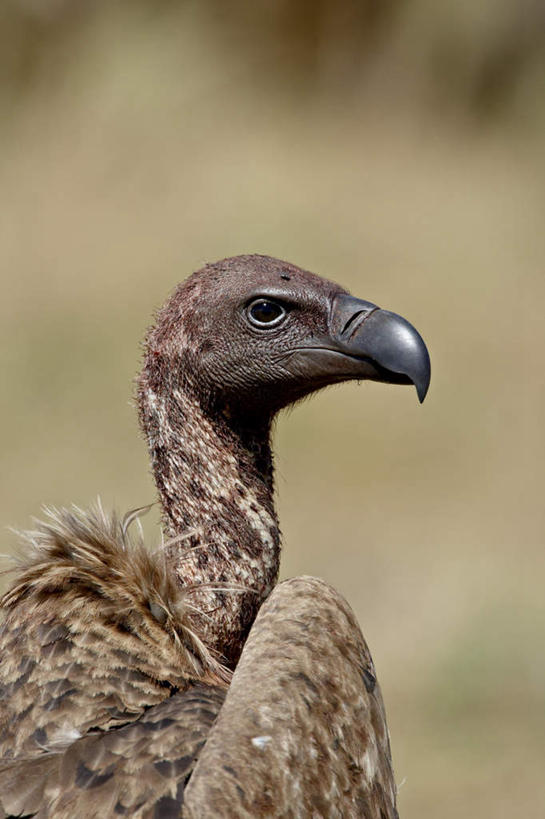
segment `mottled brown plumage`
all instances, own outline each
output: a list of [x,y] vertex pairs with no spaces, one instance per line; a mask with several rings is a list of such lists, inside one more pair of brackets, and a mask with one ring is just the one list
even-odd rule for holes
[[53,749],[91,731],[106,730],[139,718],[144,712],[196,679],[220,685],[227,683],[230,675],[188,625],[187,609],[192,595],[176,583],[168,569],[163,550],[153,554],[139,541],[132,542],[122,522],[106,517],[99,507],[86,513],[76,509],[51,514],[49,521],[27,536],[29,544],[18,579],[1,601],[6,615],[2,630],[2,656],[0,674],[3,711],[0,716],[0,758],[41,754],[44,749]]
[[167,817],[180,815],[184,790],[209,731],[224,701],[225,690],[221,687],[196,683],[157,705],[141,712],[139,719],[103,732],[90,732],[62,748],[46,749],[38,756],[0,761],[0,817],[28,815],[61,819],[120,816],[141,817]]
[[128,537],[128,523],[106,517],[101,510],[56,512],[31,535],[15,581],[2,600],[6,619],[1,631],[0,815],[76,816],[347,816],[389,819],[395,816],[395,792],[384,711],[369,652],[349,607],[335,591],[317,579],[301,578],[278,585],[279,533],[274,507],[270,432],[273,416],[284,406],[329,383],[356,378],[415,384],[422,400],[429,381],[429,358],[419,335],[403,319],[348,295],[338,286],[281,261],[249,255],[209,265],[180,285],[160,312],[146,339],[144,366],[138,381],[138,406],[163,510],[166,546],[153,552]]
[[223,706],[198,761],[186,793],[186,817],[220,817],[362,817],[378,819],[395,816],[395,790],[384,708],[371,656],[350,607],[336,591],[322,581],[311,577],[299,577],[279,584],[261,608],[249,636]]

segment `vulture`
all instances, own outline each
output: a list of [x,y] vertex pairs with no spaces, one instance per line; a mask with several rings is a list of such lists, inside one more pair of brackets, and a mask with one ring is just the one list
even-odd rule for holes
[[371,656],[350,606],[328,583],[306,575],[278,583],[280,536],[274,504],[271,424],[278,411],[325,386],[352,379],[414,385],[421,402],[431,380],[428,351],[418,332],[403,317],[356,298],[336,284],[281,260],[250,254],[209,264],[182,282],[159,311],[145,341],[143,366],[137,381],[137,404],[162,510],[163,542],[155,550],[147,548],[132,523],[142,509],[119,518],[101,508],[52,510],[25,538],[12,581],[1,602],[3,614],[0,637],[0,817],[129,817],[164,819],[175,817],[357,817],[387,819],[398,816],[385,711]]

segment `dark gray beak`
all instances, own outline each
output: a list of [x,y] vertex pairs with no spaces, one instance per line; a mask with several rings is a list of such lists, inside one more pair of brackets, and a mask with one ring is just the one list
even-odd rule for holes
[[428,390],[431,376],[430,358],[425,344],[419,333],[406,319],[392,312],[381,309],[372,303],[360,300],[348,295],[340,295],[335,298],[330,321],[330,329],[331,349],[355,359],[361,363],[361,377],[389,383],[414,384],[420,403],[424,400]]
[[293,374],[314,385],[314,389],[336,382],[354,379],[365,379],[389,383],[415,385],[420,402],[424,401],[430,382],[430,359],[425,343],[415,328],[401,316],[378,307],[374,304],[357,299],[347,294],[340,294],[334,297],[327,334],[313,339],[292,352],[284,366]]

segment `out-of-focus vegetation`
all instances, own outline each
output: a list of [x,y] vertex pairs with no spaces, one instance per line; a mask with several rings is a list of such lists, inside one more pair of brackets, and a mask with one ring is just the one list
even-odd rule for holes
[[[147,503],[154,494],[130,399],[140,339],[150,316],[176,281],[209,259],[250,251],[276,254],[342,282],[356,294],[407,315],[421,330],[431,349],[434,373],[429,397],[421,408],[412,390],[373,384],[342,386],[306,403],[278,424],[278,495],[285,540],[283,574],[314,573],[334,583],[353,604],[373,651],[387,702],[403,817],[542,817],[545,801],[544,516],[545,184],[545,6],[538,0],[431,3],[427,0],[168,2],[70,2],[66,0],[4,0],[0,10],[0,230],[3,465],[0,521],[24,528],[42,504],[87,503],[100,494],[105,504],[124,509]],[[6,531],[4,552],[17,541]],[[148,537],[159,538],[152,520]]]

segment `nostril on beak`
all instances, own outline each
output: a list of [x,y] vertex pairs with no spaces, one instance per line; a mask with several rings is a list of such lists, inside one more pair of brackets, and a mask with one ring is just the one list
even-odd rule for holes
[[362,309],[355,312],[346,322],[341,332],[341,337],[349,337],[363,321],[377,309],[380,309],[374,306],[370,309]]

